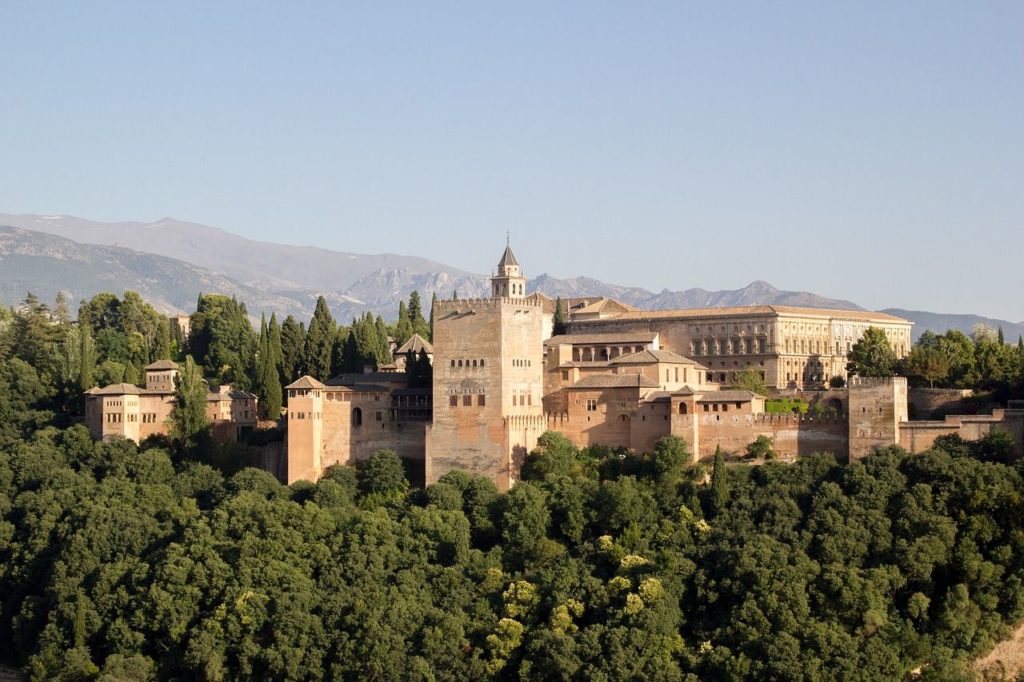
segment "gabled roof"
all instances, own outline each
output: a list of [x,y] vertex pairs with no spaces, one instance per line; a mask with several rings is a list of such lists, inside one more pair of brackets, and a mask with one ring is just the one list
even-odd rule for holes
[[601,374],[583,378],[567,388],[572,389],[613,388],[658,388],[659,384],[640,374]]
[[506,266],[519,266],[518,262],[515,257],[509,245],[507,245],[497,267],[502,268]]
[[125,383],[118,383],[109,385],[97,391],[96,394],[105,395],[140,395],[140,390],[136,385]]
[[305,375],[291,384],[285,387],[285,390],[292,389],[323,389],[327,387],[322,383],[310,376]]
[[428,354],[432,355],[434,351],[431,344],[418,334],[414,333],[411,338],[395,351],[395,355],[403,355],[409,352],[410,350],[418,354],[421,350],[425,349]]
[[617,314],[637,311],[637,307],[606,297],[602,297],[595,300],[582,299],[577,303],[570,306],[567,312],[572,315],[591,314]]
[[698,364],[690,359],[667,350],[652,350],[646,349],[643,351],[626,355],[620,356],[611,360],[610,364],[614,365],[627,364],[653,364],[657,363],[678,364]]
[[150,371],[171,370],[175,370],[179,368],[178,364],[170,360],[158,360],[144,367],[145,370]]

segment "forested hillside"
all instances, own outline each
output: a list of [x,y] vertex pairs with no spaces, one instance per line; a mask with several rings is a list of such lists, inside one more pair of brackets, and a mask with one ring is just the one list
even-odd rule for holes
[[648,457],[575,449],[558,435],[548,435],[526,465],[525,481],[503,496],[488,481],[454,473],[424,490],[409,490],[399,459],[380,452],[359,471],[336,466],[319,482],[284,487],[266,473],[248,468],[226,478],[207,463],[179,458],[156,442],[139,449],[127,441],[94,444],[81,426],[63,431],[46,428],[0,455],[0,661],[25,667],[33,679],[379,680],[504,679],[685,679],[894,680],[923,664],[924,679],[957,679],[962,661],[993,643],[1008,623],[1024,616],[1024,534],[1021,530],[1022,480],[1017,469],[998,462],[1005,444],[997,441],[971,448],[952,441],[921,457],[890,450],[845,467],[825,455],[790,464],[715,469],[706,485],[700,470],[685,469],[682,442],[667,439]]

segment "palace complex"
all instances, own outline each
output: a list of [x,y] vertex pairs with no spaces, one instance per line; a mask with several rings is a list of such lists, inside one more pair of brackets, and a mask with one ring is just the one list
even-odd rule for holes
[[[997,410],[992,416],[948,417],[943,422],[908,422],[908,388],[904,378],[864,379],[853,377],[845,389],[826,389],[832,376],[846,378],[846,355],[868,327],[883,328],[897,356],[905,358],[911,347],[911,322],[883,313],[816,309],[771,305],[683,310],[643,311],[607,298],[567,300],[566,330],[554,336],[555,301],[537,293],[527,295],[525,274],[509,247],[499,262],[489,298],[435,302],[433,345],[419,338],[409,348],[429,351],[433,365],[432,387],[412,387],[397,362],[385,371],[337,376],[324,383],[305,375],[288,386],[286,481],[316,480],[329,465],[355,463],[386,447],[406,458],[423,461],[427,484],[456,469],[490,478],[503,490],[514,484],[525,456],[545,430],[560,431],[580,447],[597,444],[646,452],[663,436],[676,435],[687,442],[695,460],[709,456],[719,447],[732,456],[743,452],[760,435],[772,437],[776,451],[783,457],[825,451],[853,459],[881,446],[899,444],[914,452],[928,448],[937,436],[955,433],[975,439],[996,428],[1012,432],[1019,447],[1024,440],[1024,410]],[[771,389],[812,393],[827,409],[828,418],[765,413],[765,397],[732,386],[741,370],[754,370]]]
[[[151,435],[167,434],[168,422],[175,399],[175,380],[179,365],[169,360],[160,360],[145,367],[145,389],[126,383],[112,384],[102,388],[93,388],[85,393],[85,422],[94,438],[100,440],[116,437],[123,437],[138,442]],[[245,430],[254,428],[257,423],[257,400],[254,394],[233,389],[229,386],[212,387],[207,396],[206,416],[211,426],[212,436],[217,443],[237,440]]]

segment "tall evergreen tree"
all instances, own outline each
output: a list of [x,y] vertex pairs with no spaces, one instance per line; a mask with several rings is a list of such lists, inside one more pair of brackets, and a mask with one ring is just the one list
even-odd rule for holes
[[290,383],[290,379],[284,375],[283,371],[284,367],[284,361],[282,345],[282,331],[276,317],[276,313],[272,313],[268,326],[268,342],[274,365],[278,374],[278,380],[280,384]]
[[282,398],[282,388],[276,358],[265,317],[264,314],[261,321],[258,363],[257,368],[257,381],[260,411],[263,418],[277,421],[280,417]]
[[418,291],[413,291],[410,295],[408,310],[409,310],[409,317],[414,333],[420,334],[425,339],[429,337],[430,333],[428,324],[423,315],[421,300]]
[[79,352],[78,385],[80,391],[85,391],[91,388],[95,385],[94,378],[96,359],[95,343],[92,337],[92,329],[86,321],[85,323],[80,323],[78,327],[80,348]]
[[163,316],[160,321],[157,333],[151,354],[151,360],[167,360],[171,358],[171,328],[172,324],[169,318]]
[[398,320],[395,329],[395,342],[399,347],[411,338],[413,331],[411,322],[409,316],[407,307],[404,301],[400,301],[399,306]]
[[999,325],[997,332],[997,341],[1000,346],[1005,345],[1005,342],[1003,328]]
[[434,329],[435,325],[435,308],[438,301],[436,290],[432,295],[432,296],[429,320],[429,334],[430,332],[429,340],[433,342]]
[[199,368],[190,355],[188,354],[175,379],[175,402],[170,415],[170,435],[180,450],[190,454],[197,454],[207,445],[209,437],[206,410],[208,388]]
[[555,309],[553,317],[553,328],[552,333],[556,336],[565,334],[566,330],[566,322],[564,304],[561,298],[557,296],[555,304]]
[[331,354],[336,333],[336,324],[328,308],[325,298],[321,295],[317,301],[313,317],[306,335],[303,358],[306,373],[321,381],[328,379],[331,367]]
[[723,455],[720,446],[716,446],[711,481],[711,505],[716,516],[724,509],[728,502],[729,496],[729,492],[727,474]]
[[375,325],[377,340],[377,346],[375,356],[375,363],[377,367],[391,363],[393,359],[391,351],[387,326],[382,317],[378,316],[376,320]]
[[281,329],[282,369],[283,375],[282,382],[287,385],[305,373],[302,361],[305,347],[305,328],[292,316],[288,314],[283,323]]
[[358,327],[358,322],[353,319],[353,323],[346,337],[342,357],[341,367],[343,373],[352,373],[362,371],[359,355],[358,344],[356,334]]

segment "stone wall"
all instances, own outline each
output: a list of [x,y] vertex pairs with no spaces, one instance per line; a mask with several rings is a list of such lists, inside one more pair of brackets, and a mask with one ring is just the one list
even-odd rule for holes
[[912,408],[916,419],[940,419],[947,414],[967,414],[971,409],[970,399],[973,395],[973,391],[964,389],[944,389],[910,388],[908,392],[908,403]]
[[[699,436],[698,459],[705,460],[712,458],[716,447],[720,446],[725,456],[738,457],[745,456],[747,445],[763,435],[772,439],[777,453],[781,458],[793,458],[814,453],[829,452],[841,459],[846,458],[849,448],[849,423],[844,419],[816,419],[808,416],[760,414],[740,415],[697,415]],[[673,419],[678,426],[684,428],[693,415],[676,415]]]

